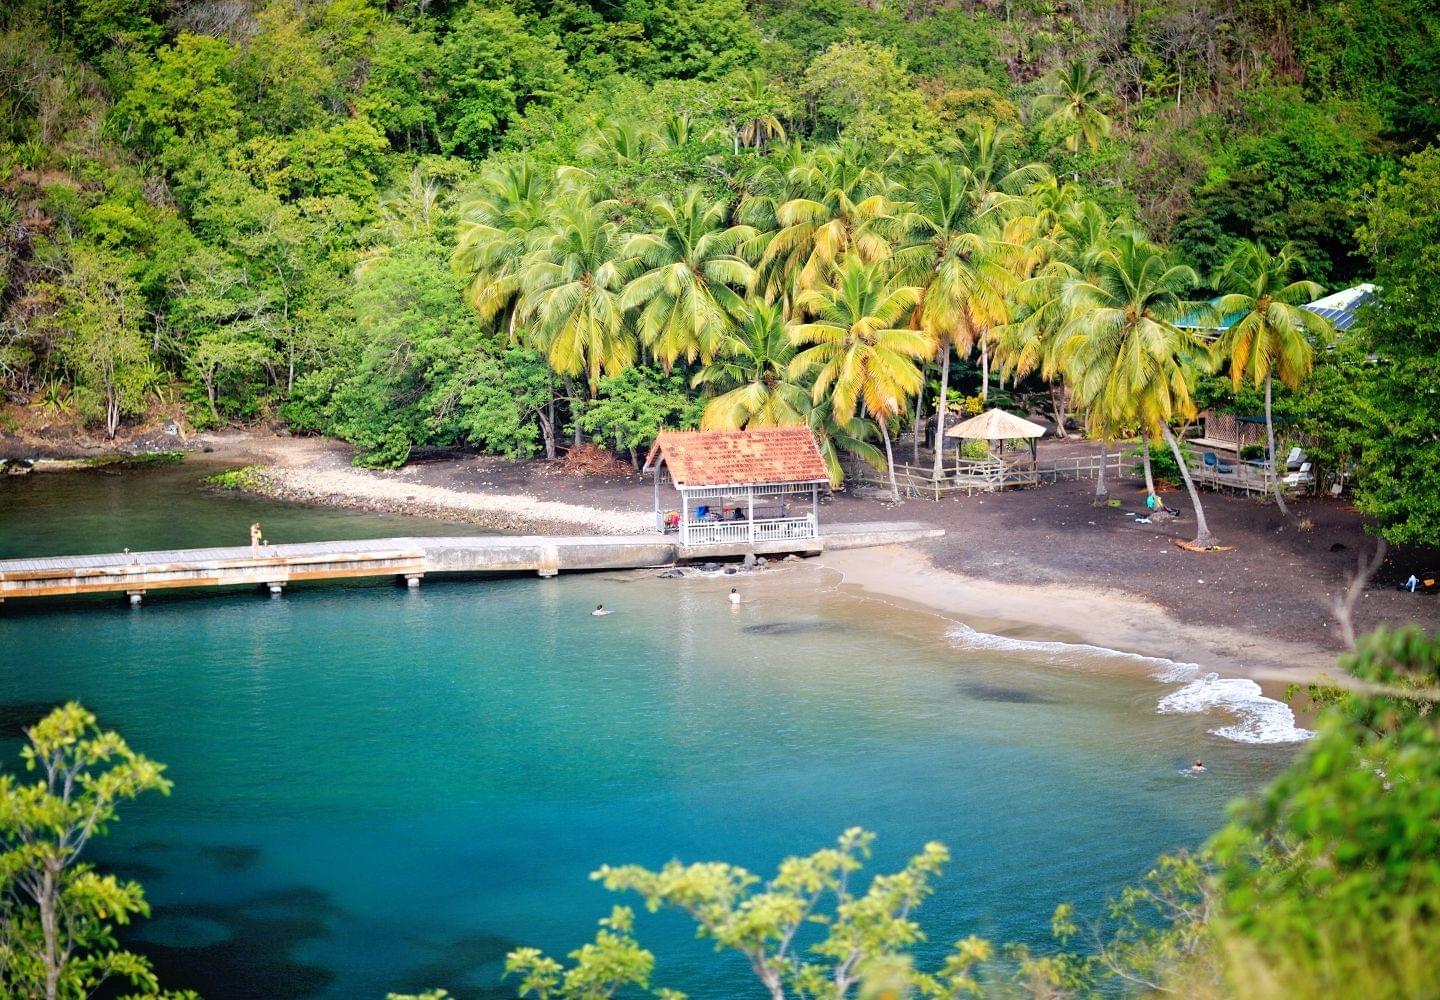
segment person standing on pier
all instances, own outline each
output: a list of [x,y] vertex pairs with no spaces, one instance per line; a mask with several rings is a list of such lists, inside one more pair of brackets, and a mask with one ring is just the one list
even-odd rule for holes
[[250,526],[249,533],[252,558],[258,558],[261,541],[261,527],[258,521]]

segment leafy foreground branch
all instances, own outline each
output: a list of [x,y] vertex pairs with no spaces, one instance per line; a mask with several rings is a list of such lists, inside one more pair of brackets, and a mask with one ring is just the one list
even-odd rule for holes
[[172,784],[163,777],[164,766],[132,751],[119,734],[99,730],[93,714],[74,702],[56,709],[26,731],[27,745],[20,751],[27,771],[38,776],[29,784],[10,774],[0,775],[0,995],[51,1000],[88,997],[107,980],[122,980],[138,990],[133,998],[182,997],[190,994],[161,993],[147,958],[118,948],[112,928],[150,914],[140,884],[101,874],[80,859],[93,837],[104,834],[120,803],[152,790],[167,794]]
[[[1440,636],[1413,629],[1375,632],[1343,659],[1353,684],[1311,690],[1322,709],[1317,736],[1269,790],[1234,807],[1231,820],[1201,852],[1162,857],[1138,884],[1122,890],[1099,919],[1083,924],[1068,904],[1057,907],[1052,925],[1056,946],[1041,954],[1021,945],[997,949],[977,936],[959,940],[935,968],[923,969],[914,952],[926,939],[915,914],[950,855],[943,845],[930,843],[898,872],[875,875],[863,889],[859,882],[875,836],[856,827],[842,834],[835,847],[784,860],[770,880],[724,862],[600,868],[592,877],[612,890],[636,892],[649,910],[675,909],[695,920],[698,935],[744,958],[764,994],[775,1000],[998,997],[1163,996],[1267,1000],[1432,997],[1440,974],[1440,724],[1433,693],[1440,688]],[[650,986],[656,957],[634,939],[632,909],[616,906],[592,942],[569,954],[569,965],[528,947],[507,956],[507,974],[518,977],[518,996],[538,1000],[584,1000],[643,995],[679,1000],[679,992]]]

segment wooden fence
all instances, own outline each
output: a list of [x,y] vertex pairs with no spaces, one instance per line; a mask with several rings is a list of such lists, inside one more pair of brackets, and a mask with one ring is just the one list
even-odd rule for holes
[[[1097,478],[1102,463],[1099,455],[1051,459],[1008,461],[1000,459],[966,459],[944,466],[938,479],[933,475],[933,468],[895,464],[895,478],[903,496],[934,499],[953,493],[993,492],[1000,489]],[[1132,475],[1133,460],[1118,451],[1107,454],[1103,464],[1107,472],[1117,476]],[[853,477],[864,484],[888,490],[891,482],[887,473],[865,467]]]

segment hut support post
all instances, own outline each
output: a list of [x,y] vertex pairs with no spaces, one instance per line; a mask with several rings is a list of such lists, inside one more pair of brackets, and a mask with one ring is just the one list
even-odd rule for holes
[[660,478],[662,461],[657,461],[654,469],[653,500],[657,531],[663,534],[665,530],[664,519],[660,499]]
[[818,483],[812,483],[811,487],[812,507],[812,521],[817,537],[818,535],[818,494],[819,488]]
[[747,500],[747,510],[748,532],[749,542],[753,545],[755,541],[755,522],[754,499],[754,486],[746,486]]

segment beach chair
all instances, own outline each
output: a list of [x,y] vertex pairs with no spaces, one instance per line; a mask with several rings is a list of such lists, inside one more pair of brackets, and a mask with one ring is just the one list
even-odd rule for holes
[[1282,480],[1283,484],[1290,487],[1309,486],[1313,481],[1313,475],[1311,471],[1311,462],[1302,462],[1298,470],[1287,474]]
[[1286,460],[1286,468],[1291,471],[1298,470],[1305,458],[1305,453],[1300,447],[1296,446],[1291,449]]
[[1211,471],[1223,474],[1232,474],[1235,468],[1212,452],[1205,452],[1203,460],[1206,467]]

